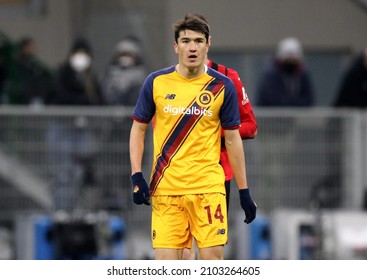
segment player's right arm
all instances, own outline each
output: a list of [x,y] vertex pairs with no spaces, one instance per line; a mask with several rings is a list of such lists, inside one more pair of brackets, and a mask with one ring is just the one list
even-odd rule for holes
[[133,194],[133,202],[139,205],[141,204],[150,205],[150,196],[149,187],[143,175],[142,170],[142,160],[144,152],[144,143],[146,132],[148,125],[147,123],[143,123],[135,120],[134,119],[130,134],[130,141],[129,145],[130,155],[131,168],[132,172],[131,179]]
[[139,121],[134,120],[131,128],[130,135],[129,149],[130,153],[131,170],[133,174],[137,172],[141,172],[142,170],[142,160],[144,152],[145,147],[144,144],[146,133],[146,132],[148,125],[147,123],[137,122]]
[[152,88],[153,78],[150,74],[144,83],[132,116],[133,122],[130,133],[129,147],[131,170],[132,173],[131,180],[133,191],[133,201],[137,204],[141,204],[150,205],[150,190],[142,172],[142,162],[145,146],[145,138],[149,123],[154,115],[155,109],[155,105],[152,96],[153,95]]
[[155,104],[153,98],[153,83],[156,75],[150,74],[144,82],[132,115],[133,122],[130,133],[130,140],[129,145],[131,168],[132,174],[142,171],[142,160],[144,152],[144,143],[147,129],[150,122],[154,116],[155,112]]

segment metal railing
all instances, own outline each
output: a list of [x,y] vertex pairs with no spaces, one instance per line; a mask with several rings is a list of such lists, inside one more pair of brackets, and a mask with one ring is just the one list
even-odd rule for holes
[[[131,199],[129,149],[129,136],[132,107],[45,107],[1,106],[0,114],[0,219],[10,219],[20,213],[42,213],[51,214],[60,209],[68,211],[107,211],[119,215],[125,220],[128,230],[146,233],[148,240],[150,233],[150,208],[133,205]],[[364,204],[364,194],[367,181],[366,168],[367,149],[366,145],[367,125],[367,114],[356,110],[338,110],[322,108],[302,109],[270,109],[255,108],[259,131],[256,139],[244,141],[248,178],[252,193],[259,207],[259,213],[266,215],[271,214],[273,210],[281,208],[309,209],[313,207],[321,207],[331,209],[362,209]],[[144,171],[148,177],[152,156],[151,135],[149,131],[146,149]],[[230,212],[240,211],[237,194],[234,190],[231,196]],[[230,225],[236,221],[238,215],[230,215]]]

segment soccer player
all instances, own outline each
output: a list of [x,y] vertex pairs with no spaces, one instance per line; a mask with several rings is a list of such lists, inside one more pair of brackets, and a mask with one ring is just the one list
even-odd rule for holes
[[[210,59],[206,56],[205,64],[230,78],[233,82],[236,88],[236,90],[239,108],[241,124],[239,130],[240,135],[243,140],[248,139],[252,139],[256,137],[258,129],[256,120],[251,104],[247,95],[244,87],[237,71],[233,69],[220,64],[216,63]],[[233,172],[229,160],[225,145],[221,145],[220,163],[224,170],[225,174],[225,184],[226,194],[227,210],[228,212],[230,197],[231,181],[233,178]],[[184,250],[183,255],[183,259],[196,259],[194,246],[189,250]],[[187,18],[193,16],[197,16],[208,24],[207,19],[203,15],[199,14],[189,14],[184,17]],[[209,47],[211,44],[211,36],[209,36]],[[223,129],[221,137],[223,138]]]
[[[209,48],[209,25],[198,17],[193,16],[177,22],[174,26],[174,49],[178,57],[178,64],[150,74],[145,81],[132,115],[133,121],[130,134],[130,157],[132,173],[133,199],[136,204],[152,205],[152,242],[155,253],[155,259],[182,259],[183,248],[192,248],[192,239],[195,238],[199,251],[199,256],[201,260],[224,259],[224,247],[228,237],[226,200],[224,183],[225,179],[223,169],[220,164],[221,128],[222,128],[229,159],[239,191],[241,207],[245,210],[246,222],[255,220],[257,207],[250,194],[247,182],[245,158],[242,142],[238,129],[240,125],[240,117],[234,84],[229,78],[206,66],[205,61]],[[153,117],[155,122],[153,132],[154,158],[149,187],[142,173],[142,162],[146,130]]]

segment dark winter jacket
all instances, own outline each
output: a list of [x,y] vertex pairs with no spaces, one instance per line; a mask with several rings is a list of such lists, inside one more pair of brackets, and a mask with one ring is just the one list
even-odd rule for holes
[[344,107],[367,108],[367,67],[364,63],[364,55],[359,55],[351,66],[345,74],[344,78],[342,80],[335,104],[336,107]]
[[310,106],[314,105],[314,87],[309,73],[301,66],[292,73],[288,73],[283,69],[279,63],[275,62],[262,76],[259,85],[257,96],[257,105],[262,106],[286,107],[287,106],[291,107],[300,106]]

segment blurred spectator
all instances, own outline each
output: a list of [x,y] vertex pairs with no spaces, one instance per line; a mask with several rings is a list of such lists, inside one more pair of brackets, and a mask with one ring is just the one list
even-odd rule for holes
[[6,44],[3,40],[2,36],[1,35],[0,48],[0,105],[2,102],[2,98],[4,85],[6,78],[7,63],[6,62]]
[[6,88],[7,99],[7,103],[12,104],[43,104],[49,94],[51,88],[52,70],[37,57],[37,48],[34,40],[30,37],[25,37],[20,39],[16,46],[16,50],[14,64],[14,68],[11,75],[8,76]]
[[115,48],[112,58],[104,74],[103,81],[103,91],[104,97],[108,104],[113,105],[123,105],[130,106],[135,105],[141,87],[146,77],[146,71],[143,59],[141,47],[138,41],[132,37],[127,37],[118,43]]
[[[74,118],[56,118],[50,121],[50,126],[48,132],[47,137],[54,173],[53,189],[55,208],[57,209],[72,210],[76,207],[87,207],[92,208],[96,205],[85,205],[81,200],[96,192],[96,180],[94,166],[94,162],[98,144],[97,137],[92,129],[90,120],[85,116],[81,115]],[[100,88],[100,84],[92,68],[93,57],[91,46],[85,39],[82,38],[75,41],[66,60],[57,70],[55,74],[52,93],[47,104],[69,106],[93,106],[104,105]],[[96,197],[92,202],[99,201]]]
[[[302,46],[298,39],[292,37],[288,37],[280,41],[276,50],[274,60],[271,64],[270,68],[265,70],[259,84],[257,95],[257,106],[289,108],[294,107],[305,107],[314,105],[314,87],[311,79],[310,74],[306,68]],[[275,122],[262,125],[263,136],[258,135],[258,141],[262,141],[261,137],[268,137],[277,143],[282,143],[282,145],[270,145],[266,146],[266,153],[257,158],[259,166],[265,166],[270,171],[269,175],[261,177],[256,185],[270,186],[278,192],[282,192],[284,186],[287,186],[289,176],[294,176],[297,172],[296,167],[300,165],[301,158],[298,155],[298,148],[309,132],[306,127],[302,127],[292,116],[288,117],[278,117],[274,116]]]
[[274,63],[272,63],[271,67],[265,71],[260,81],[258,93],[257,95],[258,99],[257,105],[262,106],[280,106],[284,107],[287,106],[291,107],[298,106],[309,106],[314,105],[314,86],[309,73],[305,66],[302,46],[297,38],[285,38],[279,42],[275,56]]
[[344,75],[343,79],[342,79],[335,103],[335,107],[342,107],[367,108],[367,48],[356,57],[351,65]]
[[[134,106],[136,102],[142,85],[146,77],[147,73],[146,67],[143,60],[143,55],[141,43],[134,37],[128,36],[117,43],[114,48],[112,56],[105,70],[102,81],[102,85],[103,95],[108,105],[127,106]],[[130,173],[119,171],[117,172],[110,172],[103,181],[108,182],[108,186],[105,190],[110,210],[125,207],[130,203]],[[121,127],[131,127],[131,118],[120,118],[112,120],[109,124],[111,127],[111,132],[108,139],[113,143],[121,143],[128,146],[129,140],[129,134],[121,133]],[[129,158],[129,151],[124,149],[120,149],[108,158],[109,163],[120,167],[126,165],[126,159]]]
[[15,45],[9,37],[4,33],[0,31],[0,104],[5,102],[5,94],[7,81],[8,79],[14,71],[13,72],[14,66],[14,61]]
[[[341,80],[335,101],[334,106],[338,108],[356,108],[363,109],[367,108],[367,47],[362,52],[355,57],[349,67],[345,72]],[[333,153],[329,153],[328,161],[329,167],[330,165],[329,171],[325,179],[324,188],[327,192],[337,193],[342,197],[342,190],[343,158]],[[331,132],[327,135],[328,139],[326,141],[333,144],[336,150],[342,150],[345,139],[342,132],[345,128],[345,124],[341,119],[335,118],[331,118],[328,123],[329,129]],[[363,199],[363,203],[366,204],[367,196]]]
[[91,47],[88,41],[83,38],[77,38],[72,46],[69,54],[66,60],[57,70],[55,75],[52,94],[47,104],[68,105],[102,105],[103,101],[101,91],[100,84],[92,68],[93,56]]
[[2,97],[3,87],[6,77],[6,71],[5,54],[4,47],[2,41],[0,44],[0,102],[1,104]]

